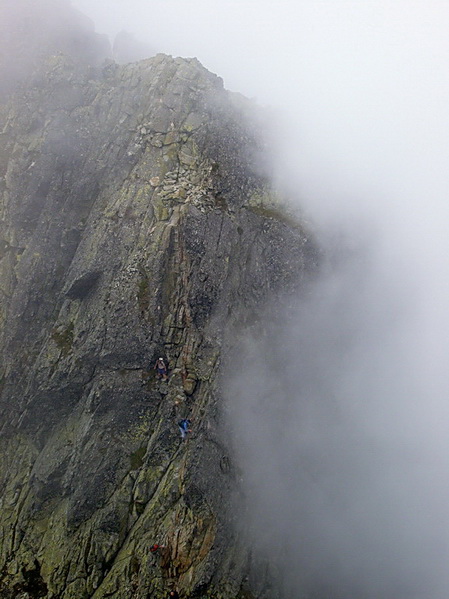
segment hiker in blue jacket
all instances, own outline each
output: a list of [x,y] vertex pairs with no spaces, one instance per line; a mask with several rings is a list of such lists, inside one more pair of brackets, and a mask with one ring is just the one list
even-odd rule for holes
[[186,438],[187,433],[191,432],[190,428],[190,423],[191,423],[190,419],[183,419],[178,422],[178,426],[180,430],[182,439]]

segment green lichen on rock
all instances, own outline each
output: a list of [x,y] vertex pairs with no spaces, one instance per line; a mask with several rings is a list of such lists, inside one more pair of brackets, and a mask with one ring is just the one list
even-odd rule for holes
[[[34,85],[0,105],[2,196],[0,223],[0,255],[2,329],[0,339],[2,374],[0,406],[5,435],[0,446],[0,479],[3,488],[0,515],[0,589],[7,599],[18,589],[33,598],[96,599],[163,598],[173,586],[184,596],[221,599],[249,598],[242,584],[251,573],[251,549],[231,525],[237,488],[236,469],[229,465],[227,439],[220,434],[222,413],[221,362],[247,324],[257,320],[271,295],[292,292],[311,267],[304,229],[289,219],[255,165],[260,145],[238,106],[220,81],[194,60],[159,55],[136,64],[89,69],[62,56],[41,66]],[[152,365],[162,355],[169,366],[169,380],[159,380]],[[192,420],[192,434],[183,442],[177,422],[186,416]],[[148,548],[158,542],[165,550],[153,557]],[[254,594],[263,599],[264,573]],[[24,573],[37,581],[32,595]]]
[[146,313],[149,307],[150,303],[150,282],[149,278],[144,271],[141,271],[141,276],[140,280],[138,284],[138,291],[137,295],[139,307],[142,314]]
[[65,327],[59,327],[53,330],[51,334],[51,337],[57,346],[60,350],[63,356],[67,356],[72,350],[73,343],[74,337],[74,323],[72,322]]
[[143,459],[145,455],[146,451],[146,447],[141,447],[130,455],[130,466],[131,470],[137,470],[142,467],[143,463]]
[[278,222],[281,222],[292,228],[301,228],[303,227],[294,216],[289,214],[286,210],[280,207],[259,205],[254,205],[247,208],[252,212],[257,215],[265,219],[272,219]]
[[256,214],[266,219],[273,219],[278,222],[281,222],[292,228],[305,228],[298,218],[298,215],[291,212],[291,208],[283,198],[275,191],[267,188],[263,188],[252,193],[247,205],[247,209]]

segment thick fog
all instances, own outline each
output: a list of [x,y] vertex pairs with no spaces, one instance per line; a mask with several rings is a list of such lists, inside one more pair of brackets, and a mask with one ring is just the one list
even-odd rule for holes
[[106,35],[102,36],[94,34],[94,24],[90,19],[72,6],[69,0],[0,0],[0,94],[10,91],[23,81],[35,80],[39,63],[43,56],[60,52],[82,61],[86,61],[90,64],[100,63],[111,54],[110,43]]
[[244,340],[239,354],[231,360],[232,382],[227,390],[230,419],[253,541],[276,564],[288,596],[349,599],[444,599],[449,593],[449,340],[449,206],[448,199],[449,129],[448,38],[449,4],[442,2],[251,2],[193,2],[155,1],[150,3],[109,1],[107,15],[101,2],[74,2],[93,16],[100,31],[112,35],[124,29],[160,51],[198,57],[206,66],[224,78],[225,85],[275,109],[267,127],[279,186],[301,206],[324,251],[320,275],[296,301],[290,301],[284,311],[271,311],[262,325]]
[[254,98],[271,109],[267,130],[278,186],[301,208],[323,250],[320,273],[299,298],[286,302],[286,310],[268,314],[265,323],[248,335],[231,364],[227,403],[252,540],[275,562],[288,596],[321,599],[447,599],[449,588],[449,208],[448,196],[449,134],[449,6],[448,2],[302,0],[72,0],[72,5],[94,19],[99,34],[134,36],[138,47],[196,58],[223,78],[227,88]]

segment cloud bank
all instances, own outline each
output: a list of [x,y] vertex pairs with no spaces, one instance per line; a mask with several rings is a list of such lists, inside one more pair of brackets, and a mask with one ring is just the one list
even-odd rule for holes
[[278,184],[306,212],[326,253],[321,272],[301,301],[290,301],[281,317],[273,318],[243,344],[243,368],[232,367],[236,374],[227,395],[235,447],[242,470],[242,486],[247,502],[247,516],[254,542],[276,562],[287,596],[323,599],[446,599],[449,589],[447,566],[449,547],[449,444],[447,432],[449,385],[449,267],[449,205],[448,198],[449,130],[448,37],[449,6],[445,2],[336,1],[168,0],[73,0],[72,5],[94,19],[98,31],[113,36],[124,29],[159,51],[198,58],[208,68],[223,77],[228,88],[239,91],[278,111],[279,119],[266,124]]

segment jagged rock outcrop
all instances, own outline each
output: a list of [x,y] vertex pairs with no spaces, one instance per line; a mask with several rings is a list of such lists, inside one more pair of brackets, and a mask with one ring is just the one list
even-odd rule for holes
[[[173,587],[183,596],[225,598],[267,596],[264,573],[256,570],[249,549],[231,525],[237,508],[232,499],[239,475],[220,427],[221,364],[232,349],[236,335],[256,320],[268,298],[295,289],[314,264],[314,247],[303,229],[270,204],[271,190],[258,168],[260,144],[245,116],[249,106],[223,89],[222,81],[194,61],[160,55],[133,65],[106,64],[101,68],[86,68],[62,55],[47,57],[28,86],[0,105],[0,153],[1,193],[0,260],[1,326],[0,597],[82,599],[163,597]],[[158,381],[153,366],[160,355],[170,364],[169,382]],[[176,422],[185,416],[193,421],[189,440],[182,442]],[[148,551],[154,542],[163,546],[156,555]]]

